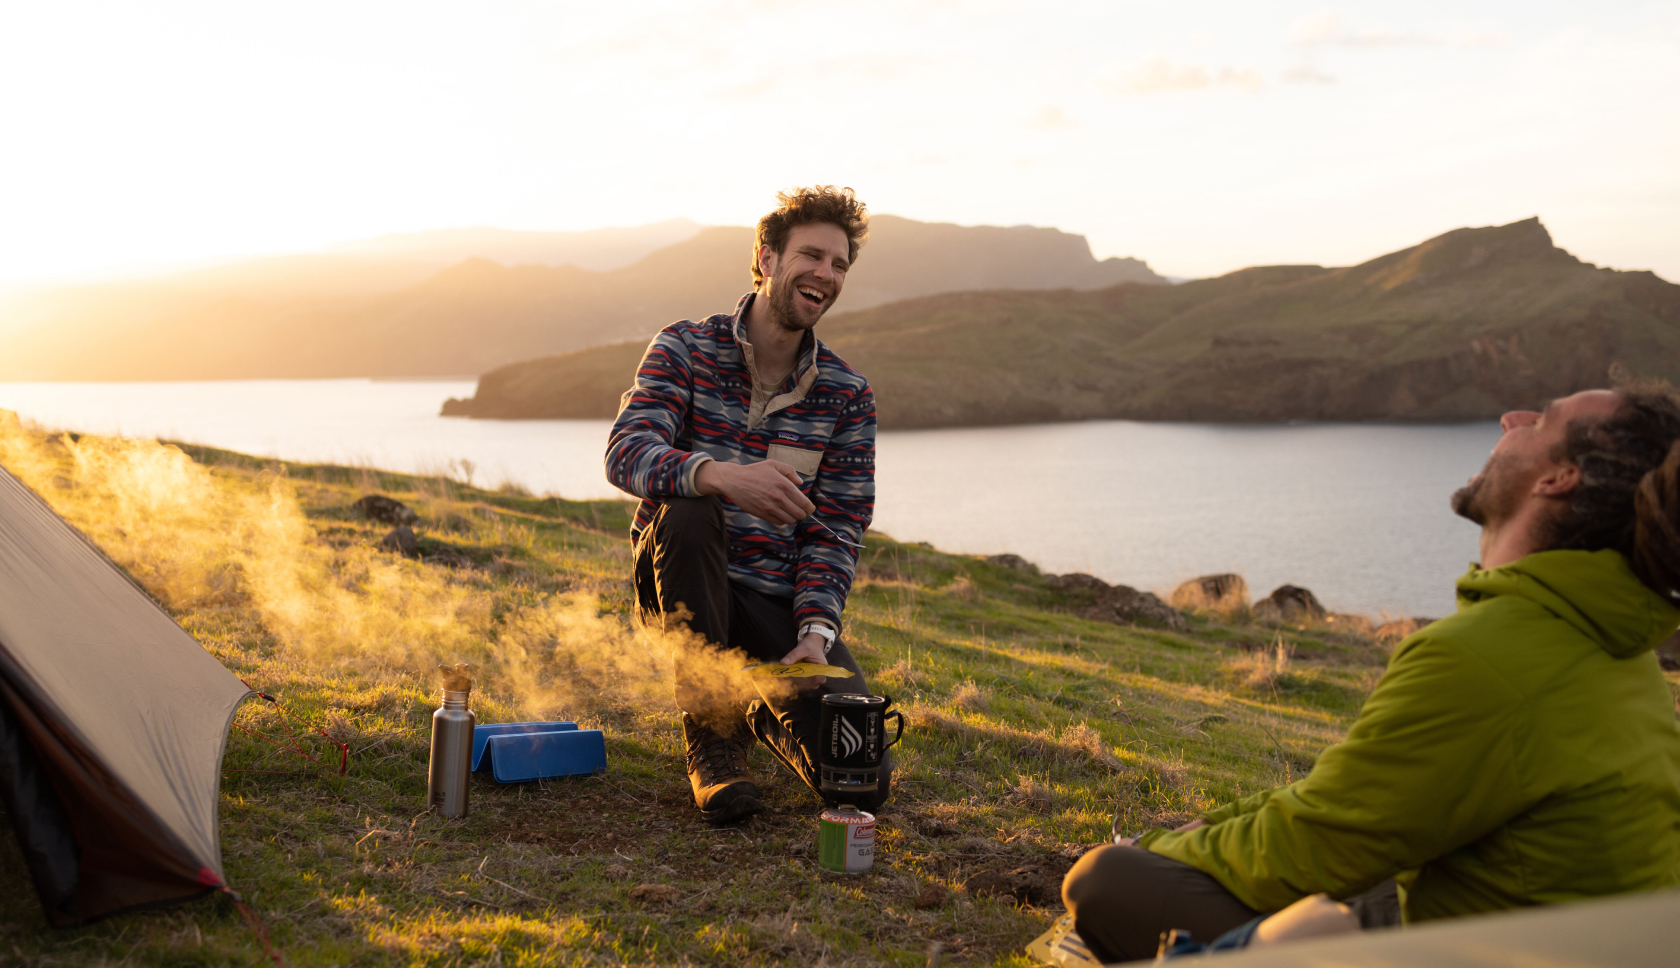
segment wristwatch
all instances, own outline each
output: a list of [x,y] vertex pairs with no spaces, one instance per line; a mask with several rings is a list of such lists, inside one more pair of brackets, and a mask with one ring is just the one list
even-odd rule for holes
[[823,637],[825,641],[823,649],[825,658],[828,654],[837,638],[837,633],[827,625],[813,622],[807,624],[800,629],[799,636],[800,641],[808,634],[815,633]]

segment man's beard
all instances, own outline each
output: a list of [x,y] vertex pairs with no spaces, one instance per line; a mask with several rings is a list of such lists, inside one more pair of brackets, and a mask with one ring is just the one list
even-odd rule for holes
[[1479,475],[1451,495],[1450,506],[1454,513],[1480,526],[1485,526],[1487,522],[1486,510],[1482,503],[1483,486],[1486,480],[1484,476]]
[[1514,492],[1513,481],[1520,481],[1521,475],[1513,473],[1510,460],[1506,457],[1496,455],[1490,457],[1482,472],[1464,486],[1455,491],[1451,497],[1450,506],[1454,513],[1484,527],[1503,520],[1511,514],[1520,502],[1520,495]]
[[802,308],[794,302],[801,299],[794,277],[790,274],[784,277],[773,278],[768,303],[771,319],[783,330],[791,332],[804,332],[813,328],[832,303],[833,299],[826,299],[813,316],[806,318],[801,313]]

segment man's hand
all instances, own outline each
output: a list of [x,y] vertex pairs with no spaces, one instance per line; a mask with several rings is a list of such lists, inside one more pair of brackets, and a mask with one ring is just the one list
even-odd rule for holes
[[[812,633],[803,637],[795,648],[780,660],[783,665],[791,665],[801,662],[810,662],[820,664],[827,664],[824,648],[826,641],[823,636]],[[807,691],[821,685],[827,681],[825,676],[814,676],[785,680],[793,683],[801,691]]]
[[802,480],[792,466],[779,461],[770,460],[744,465],[712,460],[704,463],[696,474],[696,485],[702,495],[718,494],[748,513],[777,525],[790,525],[802,519],[816,509],[799,489]]

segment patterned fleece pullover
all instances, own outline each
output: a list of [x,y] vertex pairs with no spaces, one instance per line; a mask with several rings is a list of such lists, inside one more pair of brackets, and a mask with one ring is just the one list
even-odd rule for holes
[[[639,366],[635,386],[625,393],[609,439],[605,461],[607,478],[617,487],[642,499],[630,529],[631,542],[637,544],[663,499],[699,496],[695,475],[707,459],[747,464],[773,458],[793,466],[802,477],[802,491],[815,506],[814,517],[849,540],[861,542],[873,513],[876,412],[872,391],[866,379],[809,333],[793,371],[779,388],[760,387],[743,321],[754,297],[750,293],[741,299],[735,313],[670,324],[653,339]],[[720,496],[727,520],[729,578],[766,594],[793,598],[796,622],[821,620],[838,629],[856,565],[856,551],[832,538],[810,516],[790,526],[779,526],[747,513]]]

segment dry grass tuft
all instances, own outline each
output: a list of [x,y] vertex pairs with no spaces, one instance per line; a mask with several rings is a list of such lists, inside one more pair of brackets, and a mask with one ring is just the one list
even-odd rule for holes
[[1190,768],[1180,756],[1169,759],[1155,759],[1150,762],[1145,772],[1147,780],[1170,792],[1183,793],[1190,789],[1192,782],[1192,776]]
[[816,961],[827,947],[819,936],[811,931],[809,923],[802,923],[790,913],[775,915],[761,915],[753,919],[751,926],[759,950],[791,963],[810,964]]
[[1257,691],[1274,690],[1281,687],[1294,684],[1295,677],[1291,670],[1294,646],[1286,643],[1280,633],[1268,648],[1244,657],[1234,665],[1243,687]]
[[1124,769],[1124,765],[1107,744],[1099,732],[1087,723],[1081,722],[1064,728],[1060,738],[1061,743],[1064,748],[1087,757],[1092,761],[1109,769],[1118,770]]
[[1009,795],[1009,800],[1013,803],[1039,813],[1050,813],[1057,809],[1062,801],[1054,787],[1040,778],[1027,774],[1018,774],[1017,779]]
[[977,713],[987,711],[989,707],[989,702],[985,693],[975,683],[972,679],[968,679],[958,686],[951,696],[951,705],[960,711]]
[[876,674],[875,679],[881,682],[884,687],[895,687],[901,690],[909,689],[914,690],[923,688],[927,683],[929,675],[925,667],[919,668],[910,657],[900,659],[892,665]]

